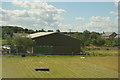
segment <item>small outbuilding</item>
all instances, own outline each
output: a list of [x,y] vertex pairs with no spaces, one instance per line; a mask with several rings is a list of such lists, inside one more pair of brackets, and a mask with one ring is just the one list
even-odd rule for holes
[[35,43],[36,43],[34,47],[33,46],[33,51],[31,52],[38,54],[45,54],[49,55],[47,54],[54,55],[76,55],[80,53],[80,40],[69,36],[62,34],[64,33],[52,32],[37,32],[39,33],[30,34],[29,37],[33,39],[34,41],[35,39]]

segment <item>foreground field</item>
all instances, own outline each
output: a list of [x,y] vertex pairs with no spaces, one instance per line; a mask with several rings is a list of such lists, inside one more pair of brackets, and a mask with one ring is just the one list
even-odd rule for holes
[[[3,72],[2,77],[5,78],[117,78],[118,76],[118,57],[116,56],[97,57],[92,57],[80,58],[80,56],[38,56],[40,57],[35,56],[33,57],[23,57],[25,58],[19,57],[4,57],[3,60]],[[34,70],[36,68],[48,68],[51,70],[48,72],[42,72],[44,71],[38,72]]]
[[2,59],[1,58],[2,58],[0,54],[0,79],[1,80],[2,76]]

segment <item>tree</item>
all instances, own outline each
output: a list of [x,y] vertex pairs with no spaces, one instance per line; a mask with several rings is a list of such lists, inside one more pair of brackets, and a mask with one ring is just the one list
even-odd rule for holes
[[84,47],[85,46],[89,46],[90,42],[91,42],[90,39],[90,32],[87,30],[86,29],[83,33],[84,38],[83,36]]
[[37,30],[36,30],[35,32],[41,32]]
[[91,32],[90,36],[92,40],[93,39],[96,39],[101,36],[99,34],[95,32]]
[[46,32],[55,32],[53,30],[49,30]]
[[35,44],[35,42],[30,38],[18,36],[14,36],[14,37],[8,40],[8,43],[12,46],[16,47],[16,48],[18,51],[18,53],[26,53],[27,50]]
[[30,29],[26,32],[29,34],[35,33],[36,32],[31,29]]
[[47,32],[43,29],[39,30],[37,31],[39,32]]
[[114,46],[120,46],[120,38],[115,38],[114,41],[115,42]]
[[98,46],[103,46],[105,44],[105,40],[101,38],[99,38],[93,41],[93,45]]
[[56,32],[60,32],[59,28],[58,30],[57,28]]
[[26,34],[28,31],[28,29],[26,28],[24,30]]
[[91,37],[90,36],[90,32],[87,30],[86,29],[83,33],[83,35],[87,38]]
[[12,27],[7,26],[9,27],[4,26],[6,27],[2,27],[2,38],[5,39],[8,37],[12,37],[13,36],[13,32],[15,32],[10,28]]

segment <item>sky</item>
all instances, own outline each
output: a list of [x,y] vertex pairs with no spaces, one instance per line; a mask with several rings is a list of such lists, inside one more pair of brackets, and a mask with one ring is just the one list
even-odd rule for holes
[[71,31],[74,31],[81,32],[85,30],[93,31],[98,32],[118,32],[118,8],[116,3],[112,2],[2,2],[2,6],[0,9],[1,9],[0,18],[2,18],[2,20],[0,22],[1,25],[9,25],[20,26],[24,28],[27,28],[37,30],[43,29],[47,30],[52,29],[54,30],[59,29],[62,31],[69,31],[71,28]]

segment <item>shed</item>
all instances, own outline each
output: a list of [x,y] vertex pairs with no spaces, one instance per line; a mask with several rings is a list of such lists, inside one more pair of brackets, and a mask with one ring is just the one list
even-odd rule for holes
[[48,54],[53,55],[51,54],[56,55],[63,55],[61,54],[66,55],[76,55],[80,53],[80,40],[69,36],[62,34],[64,33],[54,32],[37,32],[39,33],[30,34],[29,37],[33,39],[34,41],[35,39],[36,44],[33,48],[33,53],[42,54]]

